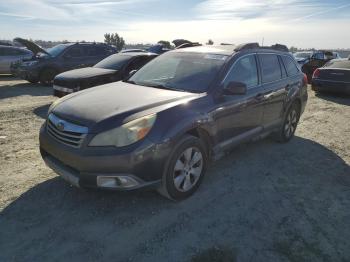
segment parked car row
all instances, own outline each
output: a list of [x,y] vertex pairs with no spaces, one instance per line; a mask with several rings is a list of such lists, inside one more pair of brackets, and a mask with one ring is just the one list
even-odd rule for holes
[[307,51],[297,52],[293,55],[301,67],[302,71],[306,74],[308,78],[308,82],[311,83],[312,76],[315,70],[323,66],[329,61],[333,59],[340,59],[339,53],[330,51],[321,50],[319,51]]
[[[219,158],[237,144],[271,135],[278,141],[287,142],[292,139],[307,100],[307,79],[286,47],[282,45],[262,47],[255,43],[236,45],[182,47],[161,55],[138,53],[127,53],[115,55],[104,60],[91,68],[64,73],[55,79],[56,90],[68,93],[84,86],[83,82],[87,81],[89,85],[95,85],[94,77],[107,74],[108,78],[115,74],[121,74],[120,81],[97,86],[68,95],[55,101],[49,109],[47,118],[40,131],[40,150],[45,163],[71,184],[79,187],[118,190],[129,190],[141,188],[154,188],[169,199],[179,200],[188,197],[197,190],[211,161]],[[151,60],[135,72],[128,69],[131,59]],[[64,81],[75,84],[67,89],[56,88],[64,85]],[[129,77],[122,78],[129,73]]]
[[31,59],[12,66],[12,72],[13,74],[32,83],[40,82],[45,85],[50,84],[56,75],[62,72],[78,68],[86,67],[95,65],[98,62],[116,52],[116,49],[108,45],[100,43],[75,43],[59,44],[52,48],[45,50],[32,42],[24,39],[17,38],[15,40],[25,46],[36,55]]
[[[32,83],[40,82],[45,85],[51,84],[55,76],[63,72],[79,68],[92,67],[105,58],[117,53],[117,49],[112,46],[101,43],[89,43],[85,42],[79,43],[72,43],[60,44],[48,49],[44,49],[33,42],[22,38],[15,38],[14,41],[26,47],[27,49],[10,46],[0,46],[0,74],[12,74],[18,77],[26,80]],[[148,50],[136,49],[129,49],[123,50],[119,53],[148,53],[161,54],[170,50],[159,44],[150,47]]]

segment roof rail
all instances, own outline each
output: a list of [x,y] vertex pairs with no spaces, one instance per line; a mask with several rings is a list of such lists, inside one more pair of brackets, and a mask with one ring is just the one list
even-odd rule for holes
[[289,50],[287,47],[287,46],[280,44],[276,44],[269,46],[261,46],[257,43],[247,43],[239,45],[233,50],[237,52],[239,51],[251,49],[272,49],[285,52],[289,52]]
[[225,46],[229,45],[232,46],[230,45],[234,46],[234,44],[228,43],[222,43],[219,45]]
[[[289,50],[286,45],[279,44],[275,43],[277,44],[272,45],[270,48],[273,49],[286,52],[289,52]],[[266,47],[268,48],[270,47]]]
[[193,42],[189,43],[184,43],[174,48],[176,49],[180,49],[189,47],[202,46],[202,45],[197,42]]
[[250,49],[255,49],[259,48],[259,44],[257,43],[243,43],[245,44],[241,44],[237,46],[237,47],[233,50],[237,52],[240,51]]

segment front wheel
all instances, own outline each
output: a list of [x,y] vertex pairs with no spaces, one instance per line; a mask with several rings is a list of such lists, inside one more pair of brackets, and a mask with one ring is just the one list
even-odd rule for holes
[[165,197],[175,200],[180,200],[188,197],[196,191],[200,184],[206,170],[208,159],[206,149],[200,139],[188,135],[179,141],[170,157],[166,170],[163,176],[161,188],[158,191]]
[[40,75],[40,83],[43,85],[50,85],[52,82],[54,78],[57,74],[56,70],[49,68],[43,70]]
[[299,121],[300,115],[300,109],[297,103],[293,103],[291,107],[289,109],[286,114],[282,125],[280,129],[276,135],[275,136],[277,141],[280,142],[287,142],[292,139],[296,130]]

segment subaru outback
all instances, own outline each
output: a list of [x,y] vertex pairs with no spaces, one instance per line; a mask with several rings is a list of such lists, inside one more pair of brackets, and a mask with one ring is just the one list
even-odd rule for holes
[[293,138],[300,116],[304,110],[307,99],[307,79],[286,47],[282,45],[262,47],[255,43],[236,46],[230,45],[189,47],[168,52],[154,59],[135,73],[127,80],[96,87],[71,94],[54,102],[49,109],[47,119],[40,130],[40,150],[45,163],[71,184],[79,187],[124,190],[147,188],[157,189],[162,195],[175,200],[183,199],[194,193],[201,183],[210,160],[217,159],[240,143],[272,135],[279,141],[286,142]]

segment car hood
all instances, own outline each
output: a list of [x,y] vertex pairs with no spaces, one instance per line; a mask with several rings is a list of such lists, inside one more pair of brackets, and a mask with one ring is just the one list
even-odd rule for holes
[[48,55],[50,54],[38,45],[31,41],[25,39],[19,38],[15,38],[14,41],[19,43],[21,44],[31,51],[36,55],[38,53],[43,53]]
[[[203,94],[199,94],[177,91],[167,90],[130,84],[121,81],[91,88],[65,97],[56,102],[50,112],[62,118],[75,123],[89,127],[89,129],[99,123],[104,123],[108,126],[111,122],[115,126],[117,126],[141,116],[158,112],[179,104],[184,103],[196,98],[203,96]],[[92,132],[98,132],[95,127]]]
[[60,80],[78,80],[95,77],[104,75],[108,75],[113,74],[117,72],[117,70],[108,69],[91,67],[87,67],[85,68],[77,69],[69,71],[67,71],[56,76],[55,79]]

